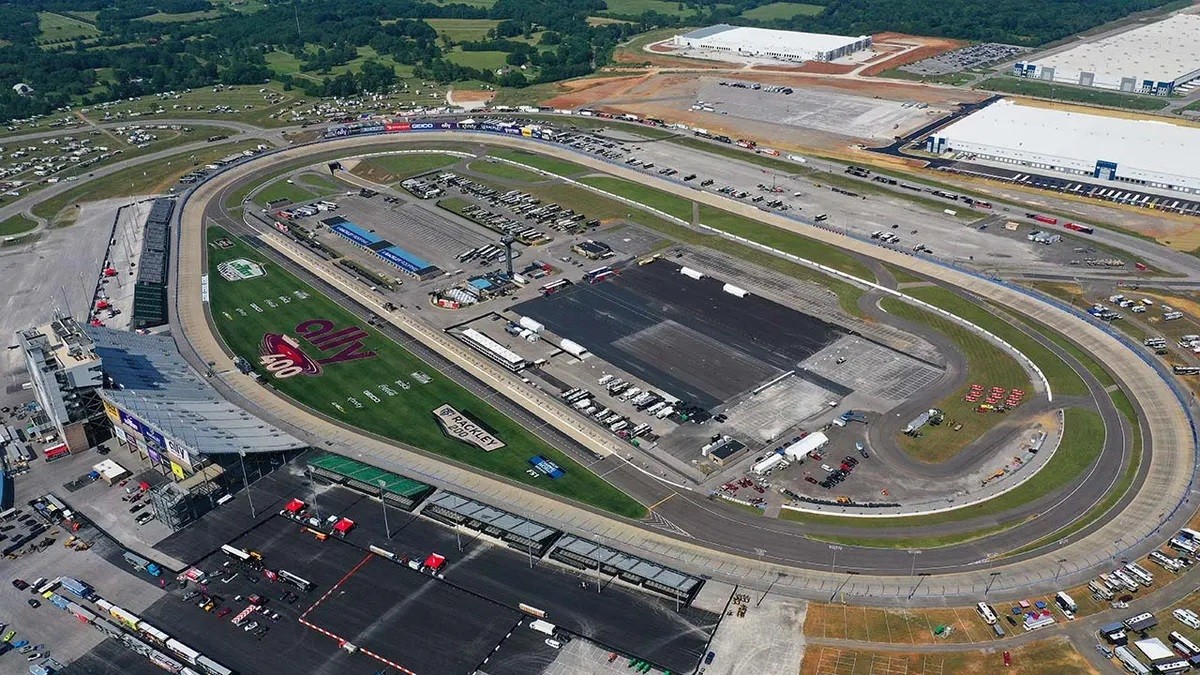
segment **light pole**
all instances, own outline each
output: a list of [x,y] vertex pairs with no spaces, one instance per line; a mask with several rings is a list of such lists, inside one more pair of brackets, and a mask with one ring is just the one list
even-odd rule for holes
[[997,577],[999,577],[1001,573],[999,572],[992,572],[989,574],[990,578],[985,591],[985,596],[989,592],[991,588]]
[[837,555],[838,551],[842,550],[843,546],[839,545],[829,544],[828,547],[833,553],[832,561],[831,566],[831,573],[836,573],[836,563]]
[[386,480],[380,479],[376,481],[376,483],[380,489],[381,506],[383,511],[383,516],[385,527],[386,537],[390,542],[390,528],[387,515],[386,506],[386,502],[384,499],[384,490],[387,484]]
[[930,574],[923,572],[918,575],[918,580],[908,595],[908,599],[912,599],[920,585]]
[[256,514],[252,499],[249,480],[245,465],[245,450],[239,450],[238,453],[240,460],[244,481],[246,494],[248,501],[252,517],[252,519],[256,519]]
[[[600,572],[601,562],[598,558],[596,561],[596,577],[597,593],[601,593],[601,579]],[[597,536],[598,544],[600,543],[600,538]]]
[[915,576],[916,557],[922,553],[922,550],[910,549],[907,551],[912,557],[912,562],[910,570],[910,576]]
[[783,578],[787,576],[787,574],[782,572],[777,572],[775,579],[773,579],[766,590],[760,598],[756,604],[756,607],[760,607],[762,602],[775,584]]
[[1062,570],[1063,566],[1067,561],[1065,558],[1057,560],[1058,565],[1055,576],[1055,580],[1058,580]]

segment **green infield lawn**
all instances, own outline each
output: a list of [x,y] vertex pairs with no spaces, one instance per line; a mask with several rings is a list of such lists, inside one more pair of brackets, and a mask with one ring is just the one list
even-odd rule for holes
[[484,160],[478,160],[468,164],[467,168],[475,172],[508,180],[527,182],[540,182],[549,179],[546,177],[523,168],[500,162]]
[[[363,326],[352,314],[219,228],[210,228],[208,253],[211,288],[211,315],[220,334],[232,351],[248,359],[278,391],[318,412],[369,432],[405,443],[459,462],[630,518],[642,518],[647,509],[571,459],[370,327]],[[260,347],[267,332],[290,336],[311,359],[326,359],[318,375],[301,374],[283,378],[272,377],[260,361]],[[489,453],[444,435],[431,411],[446,403],[471,417],[507,444]],[[302,337],[302,324],[318,320],[330,322],[334,331],[360,326],[362,339],[321,350]],[[265,275],[228,282],[218,271],[219,263],[241,258],[263,265]],[[529,459],[538,454],[558,464],[567,474],[559,480],[526,475]],[[225,239],[233,245],[221,249],[210,242]],[[338,354],[362,358],[329,361]]]
[[585,167],[569,161],[545,155],[507,148],[495,148],[488,151],[488,155],[505,159],[516,162],[562,176],[571,176],[589,170]]

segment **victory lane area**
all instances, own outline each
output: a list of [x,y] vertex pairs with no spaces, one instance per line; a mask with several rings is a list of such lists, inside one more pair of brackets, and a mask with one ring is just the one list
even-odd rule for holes
[[[224,230],[212,227],[207,234],[212,321],[228,347],[281,393],[317,411],[361,429],[627,517],[639,517],[645,513],[641,505],[464,389],[371,327],[361,327],[355,316],[263,257]],[[505,445],[489,452],[446,435],[434,417],[434,410],[448,404]],[[566,472],[557,480],[527,475],[528,460],[538,454],[554,462]]]

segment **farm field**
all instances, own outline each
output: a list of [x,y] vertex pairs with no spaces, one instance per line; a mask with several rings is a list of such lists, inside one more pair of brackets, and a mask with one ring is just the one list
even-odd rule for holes
[[51,12],[38,12],[38,19],[39,34],[37,40],[39,44],[61,41],[69,41],[81,38],[86,39],[98,37],[101,33],[94,25],[78,18]]
[[751,9],[741,13],[744,18],[762,21],[770,21],[780,19],[787,19],[797,16],[814,16],[821,13],[825,8],[820,5],[782,2],[776,2]]
[[441,35],[446,37],[454,42],[475,41],[484,39],[488,31],[494,28],[499,24],[499,20],[483,19],[426,19],[425,21]]
[[[318,322],[340,329],[360,324],[356,316],[262,257],[223,230],[210,228],[208,260],[212,282],[211,310],[215,326],[231,350],[253,362],[281,393],[316,411],[365,430],[523,484],[595,506],[622,516],[637,518],[645,515],[645,508],[481,400],[371,327],[362,328],[362,340],[334,354],[323,352],[304,338]],[[507,445],[487,453],[444,434],[431,412],[446,403],[475,420]],[[259,362],[264,335],[286,335],[298,341],[298,349],[316,359],[302,374],[275,378]],[[529,457],[540,454],[567,471],[561,479],[532,478],[526,472]],[[224,261],[243,260],[262,266],[263,274],[229,281],[217,269]],[[223,239],[224,248],[212,244]]]

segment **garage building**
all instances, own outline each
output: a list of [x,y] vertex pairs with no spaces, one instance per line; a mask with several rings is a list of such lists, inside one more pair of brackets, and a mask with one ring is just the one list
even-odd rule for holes
[[1182,85],[1200,76],[1200,14],[1178,14],[1164,20],[1092,42],[1087,42],[1062,52],[1014,64],[1013,75],[1111,90],[1167,96]]
[[1200,163],[1195,162],[1194,149],[1200,146],[1200,128],[1187,127],[1163,121],[1129,119],[1017,105],[1013,100],[1004,99],[933,133],[926,141],[926,149],[936,154],[955,153],[968,159],[982,159],[1019,165],[1033,169],[1120,182],[1136,186],[1189,193],[1200,193]]
[[732,58],[745,57],[791,62],[818,61],[831,61],[871,47],[872,40],[870,36],[852,37],[746,27],[736,27],[726,24],[719,24],[672,37],[671,45],[679,48],[694,49],[717,56],[726,55]]

